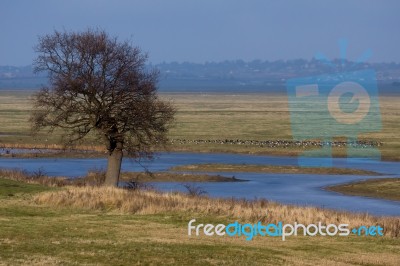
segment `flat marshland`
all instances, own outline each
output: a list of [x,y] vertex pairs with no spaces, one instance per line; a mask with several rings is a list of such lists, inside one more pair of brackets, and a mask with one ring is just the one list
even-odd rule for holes
[[[161,94],[164,99],[172,101],[177,109],[176,120],[169,136],[172,141],[168,148],[172,151],[221,152],[285,155],[297,155],[311,147],[276,145],[253,145],[242,142],[246,140],[269,141],[293,141],[290,123],[290,115],[287,96],[274,94],[238,94],[234,95],[218,94],[170,94]],[[32,92],[22,90],[14,91],[0,90],[0,122],[2,126],[0,130],[0,145],[8,147],[39,147],[60,148],[61,146],[57,144],[60,136],[57,132],[52,135],[42,133],[32,139],[30,135],[30,125],[28,121],[31,108],[31,102],[29,98]],[[378,147],[384,160],[400,160],[400,143],[398,118],[400,114],[399,96],[380,96],[380,108],[382,120],[382,130],[378,132],[364,133],[358,136],[360,141],[369,141],[383,143]],[[80,147],[100,151],[104,150],[93,136],[87,138]],[[346,156],[347,152],[346,147],[333,147],[333,156]],[[236,144],[229,142],[223,143],[214,140],[240,140]],[[343,136],[335,136],[334,141],[347,141]],[[212,140],[208,142],[203,140]]]
[[[227,95],[210,94],[196,95],[189,94],[185,95],[164,95],[174,100],[178,110],[176,126],[171,133],[171,138],[196,140],[201,139],[213,139],[222,140],[227,139],[238,140],[293,140],[290,122],[290,115],[287,96],[272,94],[249,94]],[[360,140],[382,142],[383,146],[379,147],[383,159],[400,160],[400,138],[398,134],[400,127],[398,120],[400,113],[399,96],[380,96],[380,108],[382,120],[382,130],[378,132],[364,133],[358,136]],[[172,148],[193,151],[213,151],[255,153],[285,155],[296,155],[308,148],[287,147],[283,146],[272,147],[257,145],[204,144],[175,144]],[[334,155],[346,156],[346,148],[342,147],[333,148]],[[347,141],[343,136],[335,136],[334,140]],[[324,124],[316,121],[316,125]]]
[[[124,265],[143,264],[188,265],[316,265],[396,265],[400,259],[399,231],[400,226],[398,218],[378,218],[367,215],[346,213],[307,207],[286,206],[262,200],[254,201],[212,199],[198,196],[193,197],[178,193],[161,193],[150,191],[133,191],[113,188],[91,187],[51,187],[7,179],[0,179],[1,185],[7,189],[0,189],[0,259],[3,264],[22,265]],[[314,223],[320,222],[348,223],[352,226],[379,224],[385,226],[386,236],[382,237],[313,237],[295,236],[289,237],[284,241],[277,237],[256,237],[248,242],[242,237],[227,237],[187,236],[187,222],[194,218],[200,223],[229,223],[237,220],[241,222],[292,222]],[[267,217],[264,210],[268,210]]]
[[[21,264],[40,265],[132,265],[136,264],[157,265],[352,265],[397,265],[400,260],[400,221],[398,217],[381,217],[309,207],[289,206],[263,200],[212,199],[205,196],[191,196],[181,193],[162,193],[150,190],[130,190],[92,186],[84,184],[66,186],[63,180],[49,180],[44,177],[26,179],[23,174],[17,174],[12,171],[1,171],[0,179],[0,264],[11,265]],[[231,95],[213,94],[163,94],[161,97],[172,100],[177,109],[176,122],[170,133],[171,143],[168,148],[175,151],[251,153],[260,154],[297,155],[308,147],[239,144],[243,140],[270,141],[291,141],[292,137],[287,97],[282,95],[252,94]],[[276,237],[256,237],[251,241],[246,241],[244,237],[227,237],[187,236],[187,224],[193,218],[199,223],[259,222],[310,223],[349,223],[350,227],[378,225],[384,226],[385,236],[381,237],[362,236],[334,237],[315,237],[293,236],[284,241]],[[28,120],[31,108],[30,96],[32,91],[10,91],[0,90],[0,145],[4,147],[37,147],[58,148],[59,131],[53,135],[41,134],[31,138]],[[380,101],[383,127],[381,132],[361,134],[360,140],[383,142],[379,148],[385,160],[400,160],[399,123],[400,106],[397,97],[381,96]],[[246,165],[242,169],[294,173],[307,170],[294,168],[282,169],[276,167]],[[79,148],[100,151],[104,150],[91,135]],[[208,168],[224,170],[229,167],[239,172],[240,165],[207,165]],[[346,156],[346,148],[334,147],[334,155]],[[351,170],[335,169],[335,174],[349,174]],[[195,181],[210,181],[207,176],[199,175]],[[165,175],[159,181],[170,180],[171,176]],[[214,140],[238,140],[238,142],[220,142]],[[123,174],[124,178],[130,179],[132,174]],[[321,174],[325,169],[313,169]],[[355,174],[374,174],[364,171]],[[339,135],[336,140],[344,141]]]

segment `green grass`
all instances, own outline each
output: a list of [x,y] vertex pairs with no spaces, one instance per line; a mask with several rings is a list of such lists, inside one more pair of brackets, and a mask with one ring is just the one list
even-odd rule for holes
[[3,179],[0,178],[0,198],[4,198],[16,196],[24,194],[30,194],[44,191],[49,190],[49,189],[50,188],[35,184],[29,184],[16,181],[13,180]]
[[265,165],[236,164],[197,164],[191,165],[176,166],[170,169],[174,171],[190,171],[223,172],[246,172],[269,173],[279,173],[302,174],[314,174],[337,175],[381,175],[378,173],[364,170],[354,169],[341,168],[311,167],[287,166]]
[[334,186],[327,187],[328,190],[334,191],[350,195],[363,196],[393,200],[400,201],[400,178],[387,178],[383,179],[374,179],[345,184]]
[[247,241],[243,238],[187,236],[187,222],[194,217],[200,222],[211,223],[229,222],[226,218],[207,215],[199,215],[182,212],[165,214],[140,215],[122,214],[110,211],[94,211],[38,205],[32,202],[32,195],[50,189],[39,185],[23,184],[1,178],[1,185],[10,188],[0,193],[4,198],[11,191],[16,195],[0,202],[0,260],[2,264],[16,265],[21,264],[28,265],[133,265],[137,264],[154,265],[272,265],[295,265],[302,264],[313,265],[317,264],[332,265],[342,264],[365,265],[396,265],[400,258],[400,242],[398,238],[348,237],[292,237],[284,242],[277,238],[265,238],[257,237],[252,241]]

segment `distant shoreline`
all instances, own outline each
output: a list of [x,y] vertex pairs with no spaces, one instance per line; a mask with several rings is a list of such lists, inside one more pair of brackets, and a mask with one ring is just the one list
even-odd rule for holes
[[369,197],[390,200],[396,201],[400,201],[400,178],[383,178],[379,179],[372,179],[354,182],[341,184],[330,186],[324,188],[325,190],[332,191],[347,195]]

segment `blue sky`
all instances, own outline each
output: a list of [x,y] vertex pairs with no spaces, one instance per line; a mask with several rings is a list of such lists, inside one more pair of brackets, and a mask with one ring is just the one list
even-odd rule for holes
[[318,51],[330,58],[339,57],[338,40],[345,37],[348,41],[348,59],[354,60],[367,49],[371,49],[373,54],[369,61],[374,62],[400,62],[400,36],[399,32],[400,18],[400,1],[345,0],[319,1],[283,0],[279,1],[259,0],[236,1],[232,0],[109,0],[71,0],[67,1],[55,0],[1,0],[0,5],[0,26],[1,30],[0,49],[0,65],[26,65],[31,63],[34,57],[33,48],[39,35],[50,33],[54,30],[82,31],[90,27],[99,27],[118,37],[122,40],[130,39],[150,55],[150,61],[154,63],[176,61],[181,62],[185,61],[198,62],[242,59],[247,60],[259,59],[264,60],[293,59],[300,58],[311,59]]

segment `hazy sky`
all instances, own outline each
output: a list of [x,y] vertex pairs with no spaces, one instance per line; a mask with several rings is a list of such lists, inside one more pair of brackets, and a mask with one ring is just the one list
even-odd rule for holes
[[310,59],[318,52],[322,52],[330,58],[339,57],[338,39],[345,38],[349,41],[348,58],[354,60],[367,49],[372,49],[373,55],[369,61],[400,62],[400,1],[344,0],[321,1],[279,0],[149,0],[64,0],[1,0],[0,5],[0,65],[24,65],[31,64],[34,54],[32,48],[37,41],[37,36],[57,30],[80,31],[92,27],[99,27],[124,40],[130,38],[137,45],[149,53],[151,62],[156,63],[164,61],[188,61],[197,62],[231,60],[238,59],[251,60],[255,59],[270,60],[303,58]]

